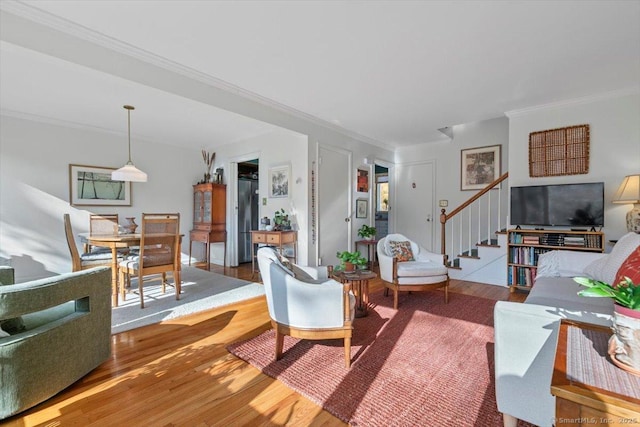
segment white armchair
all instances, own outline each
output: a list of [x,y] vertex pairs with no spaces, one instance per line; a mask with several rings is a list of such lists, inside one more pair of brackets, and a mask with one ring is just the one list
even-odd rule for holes
[[282,261],[272,247],[262,247],[257,253],[259,267],[264,286],[271,322],[276,334],[275,361],[281,358],[283,348],[284,336],[288,335],[296,338],[322,340],[327,339],[344,339],[345,365],[349,369],[351,361],[350,349],[355,309],[355,298],[348,284],[343,284],[328,278],[326,267],[302,267]]
[[[377,243],[377,252],[381,278],[385,287],[385,296],[388,295],[388,289],[392,290],[394,294],[394,309],[398,308],[398,291],[423,291],[444,288],[445,303],[448,303],[448,291],[449,281],[448,270],[444,263],[443,255],[433,253],[428,251],[401,234],[389,234]],[[408,258],[413,260],[404,260]]]

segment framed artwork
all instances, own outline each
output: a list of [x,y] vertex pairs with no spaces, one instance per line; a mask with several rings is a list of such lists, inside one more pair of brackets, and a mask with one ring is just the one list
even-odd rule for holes
[[119,181],[115,181],[111,179],[111,173],[115,168],[69,164],[69,171],[70,204],[73,206],[131,206],[131,182]]
[[461,190],[480,190],[501,176],[501,145],[490,146],[466,149],[461,150]]
[[282,166],[269,168],[269,197],[276,198],[280,198],[289,197],[290,175],[290,169],[288,165]]
[[368,192],[369,190],[369,171],[364,169],[359,169],[357,170],[357,174],[356,191],[359,192]]
[[368,203],[368,199],[357,199],[356,202],[356,218],[367,218]]

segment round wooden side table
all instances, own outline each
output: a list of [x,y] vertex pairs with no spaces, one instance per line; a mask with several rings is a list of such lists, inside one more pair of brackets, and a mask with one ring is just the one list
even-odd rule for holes
[[335,271],[332,266],[328,267],[329,276],[340,282],[349,284],[356,298],[355,313],[355,317],[358,318],[367,316],[368,312],[369,298],[369,280],[376,278],[376,274],[369,270],[361,270],[357,269],[352,272],[339,271]]

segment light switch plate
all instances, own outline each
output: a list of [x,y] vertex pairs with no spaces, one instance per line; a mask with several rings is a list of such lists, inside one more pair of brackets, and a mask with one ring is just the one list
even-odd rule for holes
[[265,206],[267,205],[267,198],[262,198],[262,205]]

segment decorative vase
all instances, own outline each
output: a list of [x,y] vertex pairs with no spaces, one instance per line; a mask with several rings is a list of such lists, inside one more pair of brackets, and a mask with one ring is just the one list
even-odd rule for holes
[[614,305],[613,326],[614,335],[610,338],[608,352],[613,362],[619,367],[635,375],[640,376],[640,311],[631,309],[616,304]]
[[125,230],[126,234],[134,234],[136,230],[138,225],[135,222],[135,217],[127,217],[125,218],[127,222],[123,227]]

